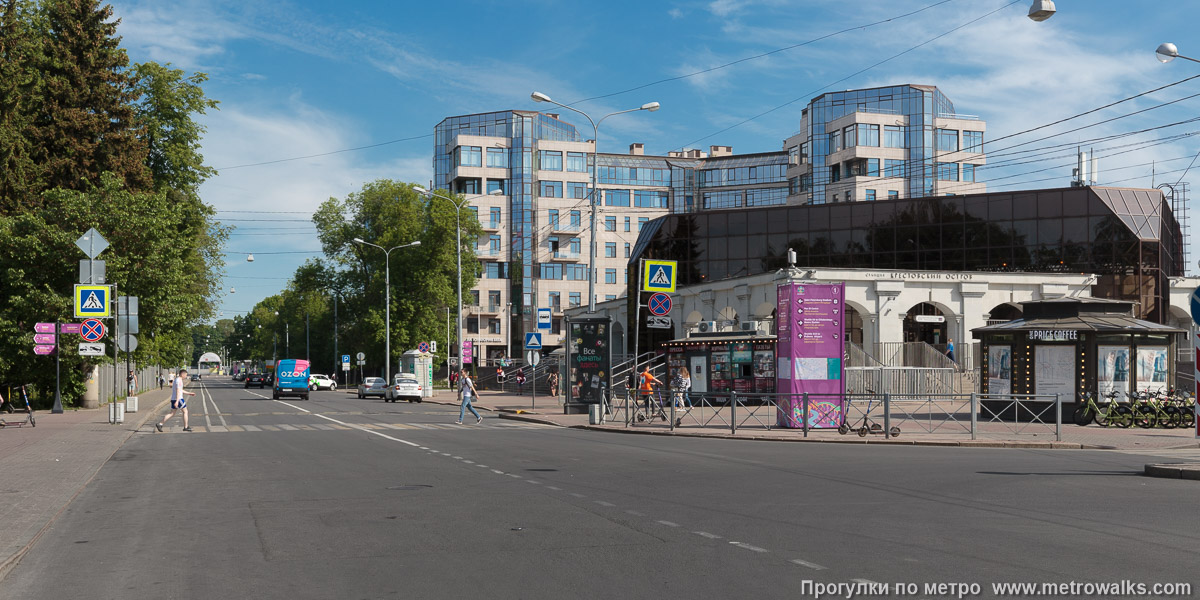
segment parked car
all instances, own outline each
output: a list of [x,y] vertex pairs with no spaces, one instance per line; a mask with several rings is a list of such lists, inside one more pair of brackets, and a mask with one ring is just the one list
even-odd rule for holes
[[192,381],[196,381],[201,380],[201,375],[198,373],[194,373],[190,375],[190,380]]
[[309,361],[298,359],[282,359],[277,362],[275,376],[275,382],[272,387],[273,391],[272,395],[273,399],[289,396],[294,396],[304,400],[309,400]]
[[366,377],[358,387],[358,398],[364,398],[367,396],[378,396],[386,399],[387,389],[386,381],[380,377]]
[[250,373],[245,376],[244,383],[244,388],[257,387],[261,389],[267,386],[266,377],[263,373]]
[[244,372],[238,372],[233,375],[233,380],[236,381],[244,381],[246,378],[247,374]]
[[336,382],[327,376],[322,374],[312,374],[309,379],[309,389],[315,391],[325,389],[332,391],[336,390],[337,385]]
[[[392,388],[389,391],[390,400],[392,402],[399,400],[406,400],[411,403],[414,402],[420,403],[422,400],[422,387],[419,383],[415,374],[407,373],[400,373],[395,376]],[[389,400],[386,396],[385,401]]]

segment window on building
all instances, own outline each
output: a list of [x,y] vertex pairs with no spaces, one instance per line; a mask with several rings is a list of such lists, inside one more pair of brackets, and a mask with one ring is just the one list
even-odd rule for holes
[[501,320],[497,318],[489,318],[489,333],[494,334],[501,334]]
[[905,177],[905,161],[896,159],[884,159],[884,177]]
[[611,206],[630,207],[630,194],[629,190],[604,190],[605,205]]
[[492,311],[499,310],[501,303],[501,292],[497,290],[488,291],[488,309]]
[[631,247],[630,243],[626,242],[625,244],[624,242],[624,257],[626,258],[630,258],[631,254]]
[[585,265],[566,265],[564,268],[564,279],[571,281],[587,281],[587,270]]
[[879,124],[856,124],[857,134],[857,145],[862,146],[877,147],[880,145],[879,130]]
[[904,148],[903,130],[903,126],[897,125],[884,125],[884,147],[893,148]]
[[508,187],[507,180],[499,179],[487,179],[487,193],[498,192],[505,194]]
[[507,279],[507,272],[503,263],[495,262],[487,262],[484,264],[485,278],[490,279]]
[[508,168],[508,152],[506,148],[493,148],[489,147],[486,152],[487,156],[487,167],[496,168]]
[[581,250],[581,242],[580,238],[574,237],[569,239],[569,250],[572,254],[579,255]]
[[616,216],[609,216],[604,218],[604,227],[605,231],[612,232],[616,231]]
[[975,182],[975,172],[978,165],[970,164],[962,164],[962,181],[967,182]]
[[455,162],[456,166],[478,167],[482,166],[482,147],[478,146],[460,146],[455,149]]
[[546,238],[547,248],[557,257],[560,249],[560,244],[558,236],[550,236]]
[[616,258],[616,242],[605,242],[605,258]]
[[618,271],[614,268],[605,269],[605,284],[617,284],[617,277],[616,272]]
[[467,317],[466,323],[467,333],[472,334],[479,334],[479,317]]
[[866,175],[876,177],[880,176],[880,160],[876,158],[870,158],[866,160]]
[[810,155],[809,150],[809,146],[810,146],[808,142],[805,142],[800,145],[800,154],[799,156],[800,164],[807,164]]
[[959,151],[959,145],[958,130],[948,129],[937,129],[937,147],[940,152]]
[[571,210],[569,214],[569,223],[572,228],[578,229],[581,225],[581,212],[578,210]]
[[788,179],[788,191],[789,195],[794,195],[798,193],[799,189],[799,177],[793,177]]
[[489,236],[489,252],[494,255],[500,253],[501,236],[493,234]]
[[832,195],[832,202],[836,204],[839,200],[839,194],[835,193],[833,194]]
[[616,295],[610,294],[606,294],[605,297],[605,301],[615,300],[616,299]]
[[962,133],[963,151],[972,152],[983,153],[983,131],[975,131],[963,130]]
[[644,190],[636,190],[634,193],[634,206],[642,208],[667,208],[668,204],[668,195],[666,191]]
[[630,217],[626,216],[625,218],[624,216],[624,231],[626,232],[630,232],[630,224],[631,222]]
[[638,232],[642,231],[646,223],[648,223],[649,219],[648,217],[638,217]]
[[876,190],[872,189],[865,189],[865,201],[872,202],[876,200]]
[[827,135],[829,136],[829,150],[830,154],[837,152],[842,150],[842,131],[835,131]]
[[501,207],[489,207],[489,226],[492,228],[499,228],[501,225]]
[[559,211],[556,209],[552,209],[548,211],[548,221],[550,226],[552,230],[557,230],[559,227]]
[[459,178],[455,180],[455,192],[462,194],[480,194],[480,191],[482,183],[479,178]]
[[539,168],[542,170],[559,171],[563,171],[562,155],[562,151],[555,151],[541,150],[539,153]]
[[844,147],[848,149],[857,146],[856,139],[857,139],[856,132],[856,126],[852,125],[843,128],[843,135]]
[[569,292],[569,307],[577,307],[581,305],[581,292]]
[[549,300],[549,306],[552,310],[556,312],[561,311],[562,304],[561,303],[561,292],[555,291],[551,291],[548,296]]
[[563,198],[563,183],[560,181],[550,181],[542,180],[540,183],[540,196],[550,198]]
[[937,162],[937,169],[938,179],[944,181],[959,181],[959,167],[958,163],[953,163]]
[[470,290],[470,305],[478,306],[480,302],[480,290]]
[[588,190],[587,184],[582,182],[566,182],[567,190],[567,197],[575,199],[583,199],[587,198]]
[[898,199],[899,197],[899,191],[895,190],[888,190],[887,195],[888,199]]
[[812,174],[805,174],[800,177],[800,181],[799,190],[802,193],[812,190]]
[[834,164],[829,167],[829,180],[832,182],[836,182],[840,181],[841,177],[841,164]]
[[788,157],[789,165],[795,166],[800,164],[800,150],[799,146],[793,146],[788,149]]
[[567,152],[567,159],[566,170],[570,172],[587,172],[587,167],[586,154],[579,152]]

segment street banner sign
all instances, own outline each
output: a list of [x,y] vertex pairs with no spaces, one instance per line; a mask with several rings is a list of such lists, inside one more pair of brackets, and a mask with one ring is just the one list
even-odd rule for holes
[[672,328],[672,322],[669,316],[662,316],[648,315],[646,324],[648,328],[668,329]]
[[462,349],[462,360],[463,364],[471,364],[473,361],[473,343],[470,339],[466,341],[464,341]]
[[51,333],[40,333],[34,335],[34,340],[35,344],[55,344],[56,340],[55,334]]
[[105,348],[104,344],[84,343],[80,343],[78,346],[79,355],[84,356],[105,356]]
[[540,361],[540,352],[533,350],[527,350],[525,354],[525,362],[531,366],[537,366]]
[[54,345],[34,345],[34,353],[37,355],[49,355],[54,353],[55,347]]
[[75,241],[76,245],[87,255],[89,259],[93,259],[105,250],[109,246],[109,242],[97,231],[92,227],[82,236]]
[[80,334],[82,327],[80,323],[62,323],[60,326],[60,333],[65,334]]
[[37,333],[55,333],[55,323],[36,323],[33,330]]
[[420,342],[417,348],[418,352],[425,353],[429,353],[430,350],[428,342]]
[[527,350],[538,350],[542,349],[542,338],[540,333],[529,332],[525,334],[524,348]]
[[642,291],[651,292],[663,292],[672,293],[676,291],[677,262],[661,260],[644,260],[644,269],[642,287]]
[[111,286],[105,285],[80,285],[75,285],[74,304],[75,308],[74,315],[78,318],[107,318],[111,317]]
[[550,308],[539,308],[537,314],[537,328],[540,329],[548,330],[552,328],[552,314]]
[[652,315],[659,316],[664,316],[670,313],[672,306],[671,297],[663,293],[656,293],[650,296],[648,304],[649,311]]
[[103,322],[96,319],[87,319],[81,325],[80,335],[86,342],[97,342],[103,338],[107,333],[107,329]]

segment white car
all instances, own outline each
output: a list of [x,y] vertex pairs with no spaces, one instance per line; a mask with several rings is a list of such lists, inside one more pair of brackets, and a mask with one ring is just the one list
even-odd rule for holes
[[419,383],[415,374],[407,373],[400,373],[395,376],[393,385],[389,392],[390,398],[385,398],[385,401],[395,402],[402,399],[419,403],[422,401],[422,387]]
[[388,386],[385,380],[381,377],[367,377],[358,386],[357,392],[360,399],[369,396],[378,396],[386,399]]
[[322,374],[311,374],[309,380],[309,384],[310,390],[315,391],[325,389],[332,391],[336,390],[337,386],[336,382],[327,376]]

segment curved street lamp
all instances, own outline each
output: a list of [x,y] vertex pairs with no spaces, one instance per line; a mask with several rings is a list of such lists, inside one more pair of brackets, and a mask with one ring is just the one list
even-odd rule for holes
[[1157,60],[1162,63],[1167,63],[1177,58],[1182,58],[1189,61],[1196,62],[1200,62],[1199,60],[1179,54],[1177,47],[1174,43],[1167,42],[1159,45],[1155,52]]
[[377,248],[385,252],[385,384],[390,394],[392,383],[390,375],[390,253],[397,249],[418,246],[421,244],[420,240],[386,249],[379,245],[364,241],[360,238],[354,238],[353,242],[360,244]]
[[660,102],[648,102],[639,107],[610,113],[595,121],[586,113],[578,109],[555,101],[542,92],[533,91],[530,98],[536,102],[543,102],[553,104],[584,116],[593,127],[594,132],[593,163],[591,175],[591,188],[589,192],[591,208],[590,217],[590,233],[588,275],[589,286],[588,313],[595,313],[595,261],[597,245],[596,236],[597,200],[596,196],[598,155],[598,125],[611,116],[643,110],[654,112],[660,108]]
[[1036,22],[1041,22],[1046,20],[1055,14],[1056,8],[1052,0],[1034,0],[1031,5],[1027,17]]

